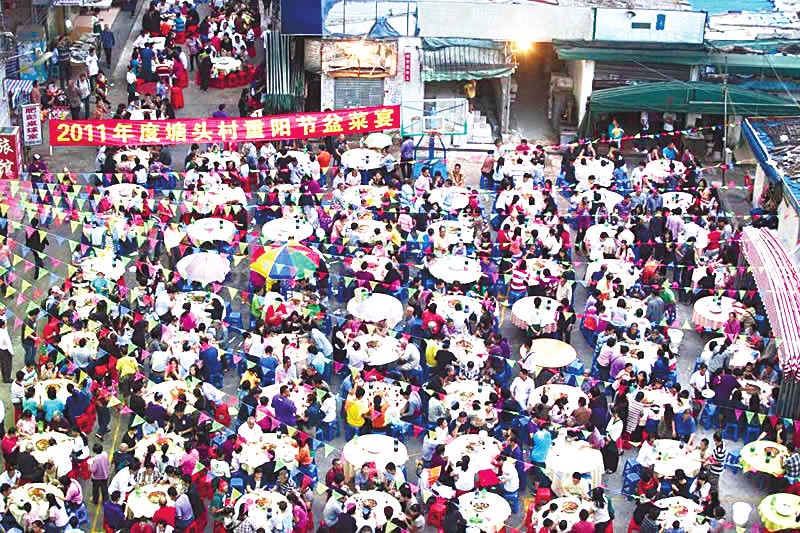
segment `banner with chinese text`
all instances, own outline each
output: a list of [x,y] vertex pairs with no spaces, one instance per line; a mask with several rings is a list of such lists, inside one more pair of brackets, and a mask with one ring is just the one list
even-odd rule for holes
[[93,120],[89,121],[49,120],[50,144],[54,146],[100,146],[157,145],[254,141],[271,141],[340,135],[357,135],[400,127],[400,106],[378,106],[317,113],[301,113],[289,115],[216,119],[210,118],[194,118],[170,120]]
[[21,136],[19,126],[0,128],[0,178],[16,178],[23,169],[22,156]]

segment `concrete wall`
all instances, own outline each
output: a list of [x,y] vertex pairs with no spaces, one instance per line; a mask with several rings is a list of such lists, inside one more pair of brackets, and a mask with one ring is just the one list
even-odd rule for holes
[[592,7],[571,7],[567,8],[536,3],[524,4],[481,4],[447,1],[449,2],[419,2],[419,21],[420,37],[435,37],[477,38],[507,41],[540,42],[549,42],[554,39],[577,40],[590,40],[592,35],[593,17]]
[[766,174],[759,163],[756,167],[755,177],[754,175],[753,180],[753,196],[751,204],[753,208],[759,207],[759,201],[767,179]]
[[[396,76],[384,78],[384,105],[398,105],[403,101],[418,101],[424,99],[424,85],[421,78],[421,69],[420,38],[398,38],[398,64]],[[335,99],[335,80],[322,72],[321,77],[321,109],[333,108]],[[411,79],[408,83],[404,79],[404,56],[407,51],[411,54]]]
[[787,251],[792,255],[797,246],[800,233],[800,217],[797,211],[791,203],[785,198],[781,203],[778,209],[778,213],[779,223],[777,232],[779,239]]
[[[637,9],[618,9],[596,8],[595,14],[593,39],[597,40],[631,42],[687,43],[702,44],[704,39],[706,16],[704,12]],[[664,24],[659,24],[660,19]]]
[[573,91],[576,101],[578,116],[577,124],[580,124],[586,112],[586,105],[592,93],[595,63],[590,60],[577,60],[573,61],[567,61],[568,70],[573,80]]

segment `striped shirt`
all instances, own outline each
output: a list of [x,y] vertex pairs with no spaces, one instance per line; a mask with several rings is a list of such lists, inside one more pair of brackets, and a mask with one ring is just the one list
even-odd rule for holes
[[724,443],[720,443],[714,448],[712,456],[715,461],[708,466],[710,474],[720,475],[724,469],[724,465],[727,458],[727,451],[725,447]]

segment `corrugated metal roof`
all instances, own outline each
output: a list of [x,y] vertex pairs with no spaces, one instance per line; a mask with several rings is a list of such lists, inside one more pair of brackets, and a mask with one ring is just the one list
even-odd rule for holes
[[424,81],[444,81],[475,80],[508,76],[514,72],[514,66],[510,54],[504,50],[466,46],[447,46],[432,50],[423,50],[423,68],[422,77]]

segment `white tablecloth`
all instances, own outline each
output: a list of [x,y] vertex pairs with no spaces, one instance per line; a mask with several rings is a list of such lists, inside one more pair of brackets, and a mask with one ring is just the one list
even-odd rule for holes
[[133,203],[133,199],[141,196],[144,192],[147,196],[147,189],[139,185],[126,183],[122,183],[109,186],[106,189],[109,195],[109,199],[116,207],[126,209]]
[[533,233],[535,230],[538,239],[540,240],[547,236],[550,231],[550,227],[545,224],[531,220],[526,220],[524,224],[521,225],[517,217],[506,217],[501,224],[501,228],[509,227],[509,235],[513,235],[514,231],[518,226],[522,228],[521,234],[524,242],[527,243],[531,243],[533,238]]
[[173,433],[166,433],[159,431],[160,432],[145,436],[138,440],[134,449],[134,456],[143,462],[147,454],[147,450],[150,445],[156,446],[158,456],[160,457],[160,452],[162,445],[167,444],[168,448],[167,453],[168,457],[177,461],[184,453],[184,446],[185,438]]
[[348,219],[345,223],[345,234],[347,234],[353,222],[357,223],[358,227],[355,233],[359,241],[363,243],[374,243],[379,240],[386,244],[391,240],[389,234],[386,230],[386,223],[373,219],[363,218],[361,219]]
[[[296,365],[298,372],[307,366],[308,356],[308,349],[313,343],[307,336],[294,333],[275,333],[261,338],[264,346],[270,346],[280,362],[285,354]],[[288,340],[288,344],[284,344],[284,340]]]
[[370,295],[364,301],[358,301],[354,297],[348,302],[347,311],[354,316],[365,321],[375,323],[385,320],[387,327],[393,327],[403,319],[403,306],[400,300],[392,296],[388,295],[375,293]]
[[670,172],[670,164],[675,168],[673,172],[677,175],[682,175],[685,171],[685,167],[682,162],[665,159],[660,159],[649,162],[645,167],[643,176],[648,179],[662,184],[666,179]]
[[89,290],[87,290],[62,299],[59,309],[63,314],[68,308],[69,301],[75,301],[76,305],[76,311],[81,319],[87,319],[95,308],[97,303],[102,300],[106,302],[108,310],[111,310],[115,304],[106,297]]
[[[506,209],[512,202],[515,196],[520,197],[517,205],[522,207],[526,215],[530,216],[534,216],[541,212],[544,205],[544,201],[540,190],[527,191],[515,189],[499,192],[496,201],[496,208],[501,211]],[[530,203],[530,199],[533,199],[533,204]]]
[[26,513],[22,508],[25,503],[31,503],[33,508],[38,508],[38,516],[45,518],[48,516],[49,505],[46,499],[46,494],[49,493],[56,495],[59,499],[63,500],[64,495],[61,490],[52,485],[43,483],[29,483],[12,489],[8,498],[8,508],[10,513],[18,523],[23,523],[23,519]]
[[442,209],[446,209],[446,201],[450,202],[448,211],[460,210],[466,207],[469,203],[470,190],[466,188],[453,186],[435,189],[430,192],[429,200],[431,204],[436,203]]
[[606,207],[609,213],[613,212],[614,209],[617,204],[622,201],[623,196],[620,194],[605,188],[598,189],[586,191],[576,196],[576,201],[578,204],[584,199],[590,203],[594,202],[595,194],[599,194],[600,200]]
[[350,466],[349,474],[351,474],[365,463],[373,462],[379,471],[384,470],[387,463],[392,462],[399,468],[403,467],[408,460],[408,452],[404,443],[397,441],[398,451],[394,452],[394,445],[395,439],[386,435],[370,434],[356,437],[345,444],[342,450],[342,457],[346,464]]
[[588,407],[588,397],[580,388],[568,385],[560,384],[553,384],[536,387],[529,397],[528,407],[532,407],[541,402],[542,395],[547,397],[548,401],[547,405],[552,406],[560,397],[567,397],[567,402],[566,409],[567,413],[571,413],[579,407],[578,402],[580,398],[584,398]]
[[[490,387],[483,385],[471,380],[462,380],[450,383],[445,386],[446,396],[444,402],[449,411],[452,419],[456,419],[461,411],[466,412],[471,419],[476,419],[480,422],[485,421],[485,406],[486,402],[490,401],[490,394],[495,391]],[[478,410],[473,408],[473,402],[479,402]]]
[[228,161],[233,162],[238,169],[241,163],[241,157],[239,153],[232,151],[220,151],[218,152],[208,151],[203,153],[198,156],[208,160],[209,167],[213,168],[214,163],[219,163],[223,170],[226,168]]
[[[313,391],[312,387],[305,385],[297,385],[293,383],[288,383],[289,389],[289,399],[294,403],[296,410],[296,414],[303,417],[309,404],[308,400],[309,396]],[[262,388],[262,397],[268,398],[270,406],[272,403],[272,399],[280,393],[280,389],[283,384],[277,383]]]
[[538,338],[531,341],[531,351],[528,356],[523,362],[524,366],[530,371],[533,367],[550,368],[560,368],[568,366],[574,361],[577,356],[577,352],[575,348],[569,344],[559,340],[547,338]]
[[547,475],[552,481],[552,489],[555,495],[563,495],[561,484],[562,480],[570,478],[575,471],[583,474],[589,474],[591,478],[590,482],[592,487],[601,486],[604,469],[602,455],[600,451],[592,448],[586,441],[567,440],[563,437],[559,437],[553,443],[545,462]]
[[79,331],[73,331],[62,335],[61,339],[58,345],[61,350],[68,354],[69,354],[74,347],[77,347],[80,340],[84,338],[87,340],[85,348],[92,351],[96,354],[98,349],[98,340],[96,335],[93,331],[85,330],[81,330]]
[[588,188],[588,179],[590,175],[595,176],[595,184],[601,187],[609,187],[613,182],[613,175],[614,165],[612,161],[606,158],[589,159],[584,157],[579,157],[575,162],[575,176],[579,183],[579,187]]
[[[676,396],[674,396],[666,389],[643,389],[644,397],[643,402],[646,407],[644,414],[650,419],[659,420],[663,417],[663,412],[666,405],[672,405],[673,409],[677,416],[682,411],[681,404]],[[629,401],[635,399],[636,393],[628,393]]]
[[362,334],[355,338],[352,342],[358,342],[363,350],[365,350],[369,356],[368,364],[372,366],[381,366],[390,364],[398,360],[402,354],[398,338],[373,334]]
[[698,515],[702,513],[702,507],[690,499],[677,496],[662,499],[655,502],[655,505],[663,510],[659,513],[658,522],[662,528],[671,528],[674,521],[679,521],[681,527],[688,533],[707,533],[710,529],[707,521],[701,524],[696,523]]
[[663,207],[673,210],[677,208],[681,209],[684,215],[694,202],[694,198],[690,193],[680,192],[665,192],[662,194],[663,202]]
[[90,281],[94,280],[97,276],[97,272],[102,272],[112,286],[120,278],[125,274],[125,264],[123,260],[115,258],[112,253],[101,251],[99,255],[93,257],[89,257],[83,260],[80,267],[84,274],[84,279]]
[[[18,447],[21,450],[25,450],[29,443],[33,445],[32,456],[41,464],[51,461],[55,465],[71,465],[71,454],[74,448],[74,439],[68,435],[59,432],[51,431],[46,431],[42,433],[36,433],[28,438],[23,438],[19,440]],[[69,472],[70,468],[65,468],[65,472],[59,472],[59,475],[65,475]],[[50,440],[56,441],[52,446]]]
[[448,255],[434,259],[428,265],[428,270],[432,276],[445,282],[451,284],[457,281],[463,285],[477,282],[481,278],[482,274],[480,263],[476,260],[468,257]]
[[479,317],[482,309],[480,300],[468,296],[434,293],[430,301],[436,304],[437,308],[437,313],[446,318],[453,318],[457,325],[461,319],[456,308],[456,304],[461,304],[462,309],[461,314],[467,317],[474,312]]
[[361,271],[368,271],[372,273],[375,281],[383,281],[387,273],[387,266],[392,262],[390,258],[386,256],[379,256],[370,254],[366,255],[361,255],[357,254],[352,258],[351,268],[354,274]]
[[541,297],[541,306],[537,310],[534,306],[534,298],[540,297],[523,297],[512,305],[512,323],[516,326],[522,329],[526,329],[530,325],[536,324],[541,326],[543,333],[551,333],[555,331],[557,327],[556,317],[556,310],[559,305],[557,301],[551,298]]
[[[402,512],[401,506],[398,500],[393,496],[383,491],[371,490],[362,491],[347,498],[344,504],[345,508],[352,504],[356,506],[355,518],[357,530],[365,526],[369,527],[371,531],[376,531],[386,524],[384,509],[389,506],[394,510],[392,517],[399,517]],[[369,515],[365,516],[364,511],[369,508]]]
[[470,456],[470,468],[476,473],[481,470],[490,469],[494,469],[492,462],[502,451],[502,443],[492,437],[478,434],[465,434],[457,437],[445,445],[445,455],[453,465],[464,456]]
[[358,185],[349,187],[343,192],[343,199],[352,206],[356,207],[360,207],[363,199],[368,207],[376,207],[381,205],[381,201],[385,193],[389,190],[388,187],[379,187]]
[[212,76],[225,75],[241,69],[242,64],[241,60],[230,57],[223,57],[219,56],[212,59]]
[[654,466],[655,472],[661,477],[665,477],[670,478],[674,476],[676,470],[682,469],[687,477],[693,478],[697,475],[702,465],[699,449],[691,449],[686,445],[681,446],[681,442],[677,440],[667,439],[660,439],[655,441],[655,447],[657,454],[657,459]]
[[198,212],[205,214],[212,212],[216,207],[228,204],[239,204],[245,206],[247,205],[247,199],[246,195],[241,187],[237,187],[233,188],[225,185],[216,185],[199,192],[195,201],[195,207]]
[[488,356],[484,340],[479,337],[467,334],[458,334],[447,338],[450,340],[450,350],[457,359],[459,365],[465,366],[470,360],[475,364],[476,368],[481,368],[485,360]]
[[174,505],[174,503],[168,495],[167,492],[170,486],[170,483],[161,483],[157,484],[149,484],[137,488],[128,495],[126,503],[126,515],[132,518],[137,518],[141,517],[148,518],[152,518],[160,506],[159,502],[161,497],[165,498],[168,505]]
[[286,509],[284,515],[292,515],[292,506],[284,496],[277,492],[264,490],[256,490],[256,491],[248,493],[241,497],[236,503],[234,516],[238,517],[242,507],[245,505],[247,510],[246,515],[252,519],[256,528],[262,528],[266,531],[272,531],[272,529],[269,517],[274,517],[278,515],[279,511],[278,503],[282,501],[286,503]]
[[346,168],[356,168],[360,170],[365,169],[376,169],[382,166],[382,158],[381,154],[374,150],[363,148],[354,148],[343,153],[341,157],[342,166]]
[[187,228],[187,234],[193,243],[199,245],[206,242],[210,242],[221,241],[230,243],[237,231],[234,223],[225,219],[212,217],[197,220],[191,223]]
[[588,250],[589,250],[600,241],[600,234],[604,232],[612,239],[616,239],[616,242],[619,243],[623,241],[630,245],[634,242],[635,237],[631,231],[625,228],[618,236],[616,236],[618,227],[607,224],[594,224],[588,228],[585,234],[584,242]]
[[40,381],[34,384],[34,398],[37,403],[41,404],[47,397],[47,390],[52,387],[56,387],[56,394],[57,398],[65,402],[70,395],[66,387],[70,384],[77,386],[75,382],[69,379],[62,378],[53,379]]
[[194,409],[192,407],[196,402],[196,398],[193,392],[196,386],[184,380],[167,380],[160,383],[149,382],[146,390],[144,396],[147,403],[156,403],[155,398],[155,393],[160,393],[163,398],[159,403],[166,408],[169,413],[172,413],[179,400],[181,394],[185,394],[187,405],[187,413]]
[[490,493],[471,492],[466,494],[461,495],[458,499],[458,503],[462,516],[466,519],[468,527],[468,532],[470,526],[479,528],[482,531],[488,533],[496,533],[500,531],[505,527],[505,523],[511,515],[511,508],[508,502],[498,494]]
[[[731,353],[731,357],[728,363],[730,367],[737,368],[743,368],[748,362],[754,362],[759,354],[759,351],[754,349],[748,345],[744,336],[740,336],[734,343],[729,346],[727,350]],[[724,336],[713,338],[704,345],[704,351],[708,351],[711,343],[715,342],[718,349],[723,344],[726,339]]]
[[734,305],[737,301],[725,296],[721,297],[720,305],[715,304],[715,297],[711,296],[707,296],[699,299],[695,302],[692,313],[692,322],[699,327],[716,330],[723,328],[725,323],[728,319],[730,313],[736,311]]
[[[547,518],[551,519],[557,526],[562,520],[566,522],[568,527],[567,531],[576,523],[580,520],[579,515],[582,509],[592,512],[591,505],[585,500],[570,496],[556,498],[544,504],[535,514],[537,530],[542,526],[543,521]],[[558,508],[554,511],[549,510],[554,504]]]
[[263,433],[260,442],[242,442],[242,450],[239,456],[240,463],[245,466],[248,472],[252,473],[254,469],[262,465],[268,461],[268,457],[267,453],[269,449],[274,449],[276,459],[280,459],[292,467],[296,466],[297,444],[290,436],[273,433]]
[[438,235],[440,227],[444,226],[446,229],[446,237],[448,245],[451,246],[458,243],[471,244],[475,242],[474,233],[471,227],[461,220],[446,220],[433,223],[427,229],[433,229],[434,235]]
[[307,239],[312,236],[314,230],[312,225],[307,222],[304,218],[292,217],[283,217],[267,221],[262,228],[262,235],[266,240],[274,242],[302,241]]
[[606,266],[606,273],[611,273],[614,279],[619,278],[626,289],[630,289],[640,279],[641,271],[632,263],[617,259],[605,259],[589,262],[587,265],[585,276],[585,280],[588,284],[596,272],[600,271],[603,266]]
[[174,302],[171,313],[175,316],[180,316],[183,311],[183,307],[186,302],[189,302],[191,306],[191,312],[200,322],[205,323],[208,327],[213,322],[207,309],[209,308],[212,299],[218,301],[222,309],[222,319],[224,320],[226,316],[225,300],[220,296],[211,292],[201,291],[192,291],[188,292],[179,292],[174,295]]

